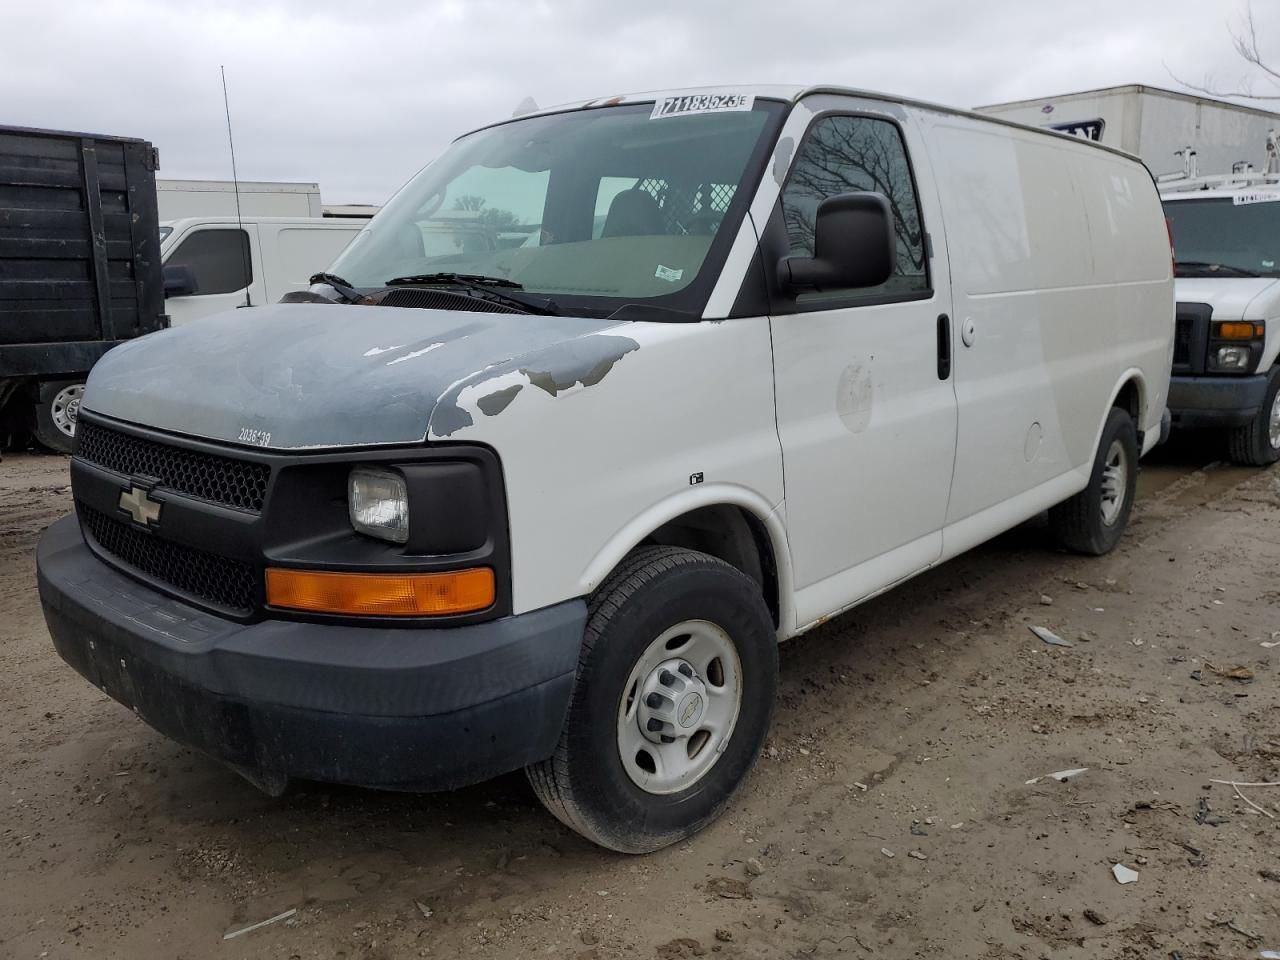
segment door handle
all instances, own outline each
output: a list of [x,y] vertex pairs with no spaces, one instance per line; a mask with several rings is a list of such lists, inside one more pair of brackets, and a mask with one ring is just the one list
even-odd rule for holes
[[940,314],[937,319],[937,378],[944,381],[949,379],[951,371],[951,331],[949,317],[945,314]]

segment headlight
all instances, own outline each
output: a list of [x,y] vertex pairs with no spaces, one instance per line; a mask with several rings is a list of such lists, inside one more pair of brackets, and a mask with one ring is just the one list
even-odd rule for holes
[[360,467],[351,471],[348,484],[349,519],[355,530],[369,536],[398,543],[406,543],[409,532],[408,493],[404,477],[397,471]]
[[1232,371],[1244,371],[1248,369],[1251,363],[1251,349],[1243,346],[1224,346],[1216,348],[1213,354],[1212,366],[1217,370]]

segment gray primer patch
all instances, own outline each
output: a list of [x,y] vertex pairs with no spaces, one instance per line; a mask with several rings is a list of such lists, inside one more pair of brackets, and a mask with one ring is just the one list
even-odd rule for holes
[[781,187],[787,173],[794,147],[794,139],[790,137],[783,137],[778,142],[774,152],[772,168],[772,175],[776,183]]
[[[561,382],[587,360],[585,371],[612,354],[615,360],[633,340],[598,336],[625,323],[593,318],[491,314],[404,308],[302,303],[232,310],[127,342],[113,349],[94,366],[83,397],[85,410],[184,435],[240,444],[246,434],[269,434],[272,449],[305,449],[422,442],[432,424],[444,436],[473,423],[472,414],[456,406],[458,389],[524,367],[549,373]],[[412,361],[389,364],[389,345]],[[601,339],[598,347],[580,346]]]
[[628,338],[601,335],[567,343],[556,350],[554,356],[541,358],[537,367],[530,363],[520,368],[532,384],[544,390],[554,397],[559,392],[579,383],[586,387],[598,384],[610,371],[618,360],[639,347],[635,341]]
[[515,384],[509,387],[501,389],[480,398],[477,402],[479,409],[487,416],[496,416],[506,409],[515,397],[523,388],[523,384]]
[[[543,347],[491,366],[473,376],[454,384],[438,401],[430,421],[428,433],[446,437],[474,422],[469,412],[460,407],[458,401],[463,390],[514,372],[524,374],[531,383],[553,396],[580,382],[585,388],[598,384],[626,354],[639,349],[638,342],[628,337],[599,333],[595,333]],[[495,396],[504,391],[496,391],[485,398]]]
[[870,364],[854,363],[846,367],[840,377],[837,387],[836,406],[838,415],[849,432],[856,434],[862,432],[869,426],[874,408],[874,386],[870,370]]

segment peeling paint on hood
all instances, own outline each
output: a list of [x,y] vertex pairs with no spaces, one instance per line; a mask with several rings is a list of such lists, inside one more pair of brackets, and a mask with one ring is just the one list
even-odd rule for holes
[[[270,437],[263,445],[277,450],[407,443],[423,441],[438,406],[454,403],[460,384],[482,382],[504,371],[524,371],[541,386],[599,382],[621,355],[639,347],[633,339],[601,334],[627,324],[600,319],[298,303],[235,310],[125,343],[108,353],[92,370],[83,400],[84,409],[118,419],[204,439],[237,443],[246,435]],[[450,412],[455,422],[470,416],[454,406]]]

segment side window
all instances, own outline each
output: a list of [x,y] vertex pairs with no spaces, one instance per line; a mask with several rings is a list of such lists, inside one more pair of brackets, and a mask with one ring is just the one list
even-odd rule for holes
[[239,229],[203,229],[195,232],[182,241],[166,261],[166,265],[181,265],[189,268],[195,279],[197,295],[232,293],[248,287],[253,279],[248,233]]
[[810,128],[793,165],[781,199],[792,256],[812,256],[814,251],[814,225],[818,204],[827,197],[843,193],[869,191],[884,194],[892,208],[897,238],[897,261],[894,275],[882,286],[854,291],[822,291],[800,294],[799,303],[863,296],[870,297],[908,296],[930,290],[923,229],[909,162],[899,129],[889,121],[865,117],[833,116],[817,120]]

